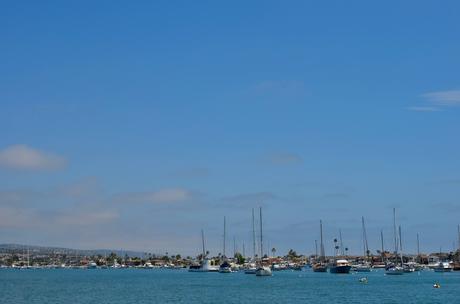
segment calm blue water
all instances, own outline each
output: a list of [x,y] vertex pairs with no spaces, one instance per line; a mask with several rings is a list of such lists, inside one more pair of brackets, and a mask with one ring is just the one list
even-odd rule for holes
[[[226,274],[212,273],[190,273],[184,270],[139,270],[135,269],[103,270],[75,270],[67,269],[45,270],[24,270],[0,269],[0,303],[16,304],[23,303],[70,303],[77,304],[90,303],[109,304],[127,303],[270,303],[460,303],[460,272],[442,274],[428,271],[397,276],[385,276],[381,270],[366,274],[335,275],[327,273],[299,272],[284,271],[275,273],[273,277],[258,277],[241,273]],[[368,284],[359,283],[358,278],[368,276]],[[439,290],[432,287],[434,281],[442,284]]]

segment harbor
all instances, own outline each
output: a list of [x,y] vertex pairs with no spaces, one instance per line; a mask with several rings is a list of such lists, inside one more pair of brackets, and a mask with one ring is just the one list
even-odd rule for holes
[[[54,270],[20,271],[9,269],[0,270],[0,289],[3,303],[41,303],[39,299],[47,299],[45,303],[64,303],[72,299],[73,304],[90,303],[96,299],[100,303],[120,304],[125,303],[214,303],[218,302],[231,303],[265,303],[269,302],[274,303],[335,303],[339,302],[356,303],[457,303],[460,284],[460,272],[456,272],[440,274],[433,271],[424,271],[407,275],[392,277],[385,275],[381,268],[366,274],[354,273],[347,275],[338,275],[326,273],[315,273],[308,269],[301,271],[277,271],[268,279],[238,272],[224,275],[217,272],[207,273],[190,273],[186,269],[172,270],[155,268],[152,272],[130,268],[121,270],[74,270],[60,269]],[[433,287],[436,282],[441,288]]]

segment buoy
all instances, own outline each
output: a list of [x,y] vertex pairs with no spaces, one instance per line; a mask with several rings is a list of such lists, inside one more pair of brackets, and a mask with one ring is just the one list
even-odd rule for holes
[[432,286],[435,288],[440,288],[441,287],[439,283],[436,283]]
[[360,277],[359,282],[363,283],[367,283],[368,281],[369,280],[365,277],[362,278],[361,279]]

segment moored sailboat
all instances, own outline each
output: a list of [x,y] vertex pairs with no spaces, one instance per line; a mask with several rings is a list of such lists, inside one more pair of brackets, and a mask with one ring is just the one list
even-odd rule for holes
[[262,229],[263,225],[262,224],[262,210],[261,206],[259,210],[260,218],[260,252],[259,263],[256,270],[256,276],[272,276],[272,272],[270,267],[263,265],[263,238]]
[[217,266],[213,266],[212,267],[211,262],[207,257],[207,253],[205,249],[204,233],[203,229],[201,232],[202,236],[202,252],[201,259],[199,263],[200,264],[190,265],[189,268],[189,272],[217,272],[218,270]]
[[327,270],[327,265],[325,262],[325,254],[324,250],[323,237],[322,220],[320,220],[320,255],[319,260],[315,262],[312,266],[313,271],[316,272],[326,272]]
[[[404,268],[402,267],[403,263],[402,254],[400,255],[401,263],[399,266],[396,261],[396,263],[392,263],[388,265],[387,265],[385,273],[387,275],[402,275],[404,272]],[[393,208],[393,222],[394,234],[395,251],[394,253],[396,258],[398,255],[398,244],[397,240],[396,223],[395,208]]]
[[252,262],[248,264],[244,272],[246,273],[244,274],[256,274],[257,268],[257,266],[255,262],[256,260],[256,239],[255,228],[255,224],[254,207],[252,210],[252,227],[253,247],[253,258]]

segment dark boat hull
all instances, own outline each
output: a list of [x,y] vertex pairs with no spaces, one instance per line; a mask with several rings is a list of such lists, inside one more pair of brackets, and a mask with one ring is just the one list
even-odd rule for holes
[[332,266],[329,268],[329,272],[331,273],[346,274],[350,273],[351,267],[352,266]]
[[313,265],[312,270],[313,268],[313,272],[327,272],[327,267],[326,265],[316,264],[318,265]]

